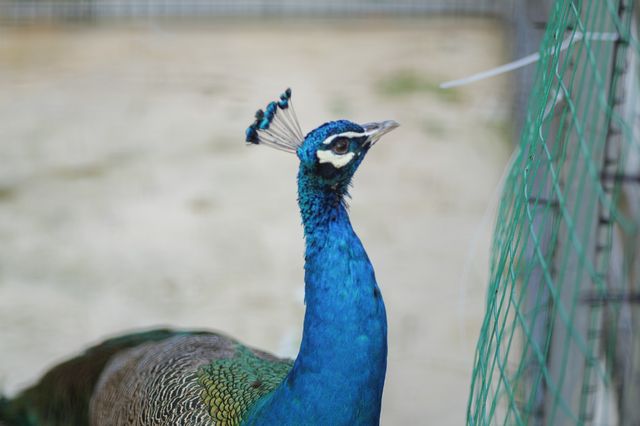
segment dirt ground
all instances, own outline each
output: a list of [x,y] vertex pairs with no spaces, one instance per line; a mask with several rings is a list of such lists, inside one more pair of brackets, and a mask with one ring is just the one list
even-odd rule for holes
[[475,342],[483,313],[492,217],[484,215],[496,202],[496,187],[510,153],[511,98],[507,78],[496,78],[445,93],[436,84],[507,62],[503,29],[498,21],[472,18],[458,19],[310,21],[225,21],[208,25],[148,24],[87,27],[0,28],[0,391],[12,394],[54,364],[105,337],[133,329],[163,325],[221,330],[251,345],[293,358],[299,343],[303,313],[303,240],[296,202],[296,158],[280,151],[244,146],[243,134],[254,112],[291,85],[301,126],[307,131],[327,120],[345,118],[362,122],[394,118],[403,125],[373,149],[356,177],[350,209],[353,223],[372,259],[387,306],[389,321],[389,363],[383,403],[383,424],[459,425],[464,422]]

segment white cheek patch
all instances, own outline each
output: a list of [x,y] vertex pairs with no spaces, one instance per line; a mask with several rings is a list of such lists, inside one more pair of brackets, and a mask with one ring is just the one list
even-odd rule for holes
[[336,168],[341,168],[348,164],[352,160],[356,153],[350,152],[340,155],[333,152],[329,150],[318,150],[316,154],[318,159],[320,163],[328,163],[332,164]]

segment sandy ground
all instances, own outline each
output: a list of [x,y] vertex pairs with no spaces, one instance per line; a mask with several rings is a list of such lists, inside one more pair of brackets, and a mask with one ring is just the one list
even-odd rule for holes
[[361,122],[394,118],[403,126],[375,147],[358,173],[350,202],[352,220],[374,264],[387,305],[389,320],[389,365],[383,405],[383,424],[457,425],[464,421],[476,334],[482,317],[492,219],[482,220],[488,205],[495,203],[495,189],[509,154],[510,97],[506,79],[494,79],[451,92],[438,91],[436,84],[506,62],[504,33],[498,22],[471,18],[462,20],[378,20],[285,22],[231,21],[202,26],[144,24],[125,27],[0,29],[0,390],[10,394],[34,380],[49,367],[106,336],[133,329],[161,325],[216,329],[279,355],[295,356],[301,333],[303,241],[296,203],[296,158],[267,148],[245,148],[242,135],[254,112],[288,86],[294,87],[294,100],[303,129],[309,130],[329,119],[346,118]]

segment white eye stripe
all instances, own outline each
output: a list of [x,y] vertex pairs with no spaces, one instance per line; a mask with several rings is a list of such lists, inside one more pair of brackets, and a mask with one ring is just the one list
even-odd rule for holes
[[336,168],[341,168],[348,164],[352,160],[356,153],[350,152],[343,154],[337,154],[329,150],[318,150],[316,154],[318,159],[320,163],[328,163],[332,164]]
[[339,137],[347,137],[345,138],[358,137],[366,136],[369,135],[365,132],[358,132],[348,131],[350,132],[346,132],[329,136],[323,142],[324,146],[329,144],[335,139]]

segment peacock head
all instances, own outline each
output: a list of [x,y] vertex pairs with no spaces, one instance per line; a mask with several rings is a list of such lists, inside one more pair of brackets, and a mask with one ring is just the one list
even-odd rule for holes
[[347,120],[340,120],[325,123],[303,136],[291,102],[291,89],[287,89],[280,97],[279,101],[270,103],[264,110],[257,110],[254,123],[246,130],[246,142],[252,144],[264,144],[287,152],[296,153],[300,161],[301,174],[313,180],[317,185],[342,192],[346,190],[354,174],[371,147],[385,134],[399,126],[397,122],[392,120],[362,124],[357,124]]

